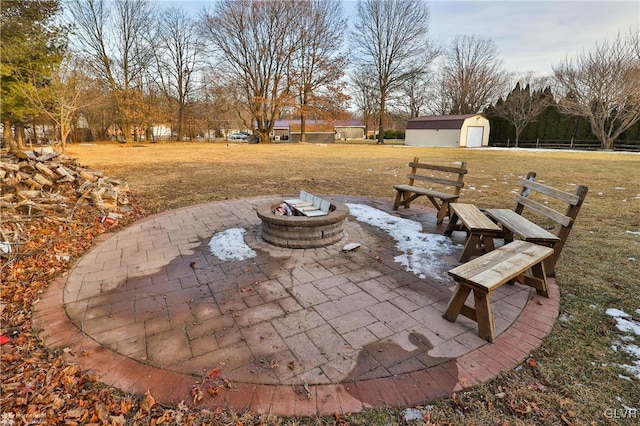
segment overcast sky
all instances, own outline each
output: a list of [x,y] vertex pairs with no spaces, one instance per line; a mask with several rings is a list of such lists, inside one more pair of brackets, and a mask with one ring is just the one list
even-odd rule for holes
[[[520,73],[533,71],[541,75],[551,74],[552,66],[556,65],[568,55],[572,57],[584,50],[590,49],[596,42],[614,38],[619,32],[624,33],[640,25],[640,0],[615,1],[579,0],[510,0],[500,1],[478,0],[427,0],[431,14],[430,34],[435,41],[446,46],[456,34],[476,35],[491,38],[496,44],[505,67],[509,72]],[[203,8],[214,4],[215,0],[179,0],[172,2],[186,6],[195,12],[200,12]],[[345,13],[351,21],[355,15],[357,0],[343,0]]]
[[633,27],[637,28],[640,21],[640,0],[626,1],[607,1],[577,0],[559,1],[555,0],[539,1],[450,1],[429,1],[431,16],[431,35],[444,44],[457,34],[483,35],[490,38],[496,43],[505,66],[509,71],[518,72],[534,71],[541,74],[551,74],[552,65],[556,65],[568,55],[574,56],[584,50],[589,50],[596,42],[614,38],[619,32],[625,33]]

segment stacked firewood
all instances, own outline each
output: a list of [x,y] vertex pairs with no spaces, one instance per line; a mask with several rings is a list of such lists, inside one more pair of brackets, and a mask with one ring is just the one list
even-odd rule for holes
[[106,219],[117,219],[122,212],[128,211],[128,183],[106,177],[102,172],[81,166],[77,159],[47,149],[30,151],[21,151],[3,154],[0,160],[0,246],[0,251],[9,250],[9,245],[18,241],[26,223],[36,219],[43,219],[47,221],[72,221],[74,213],[78,208],[87,205],[93,205],[99,209]]

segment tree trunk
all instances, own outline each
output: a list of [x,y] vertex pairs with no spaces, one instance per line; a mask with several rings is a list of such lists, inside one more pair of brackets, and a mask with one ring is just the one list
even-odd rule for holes
[[23,123],[19,123],[15,125],[15,139],[16,145],[18,150],[24,150],[25,148],[24,142],[25,138],[25,132],[24,125]]
[[301,130],[300,143],[305,143],[306,141],[306,116],[304,112],[301,115]]
[[18,150],[17,145],[13,136],[12,128],[10,120],[3,118],[2,123],[3,121],[3,144],[8,144],[10,152],[14,152]]
[[[378,139],[377,144],[384,144],[384,124],[385,114],[386,100],[386,96],[382,95],[380,101],[380,109],[378,119],[379,119],[378,126]],[[384,94],[386,92],[383,90],[380,91]]]
[[176,133],[177,141],[183,141],[184,125],[185,118],[184,104],[180,103],[178,110],[177,131]]
[[602,144],[603,150],[610,151],[612,151],[614,148],[615,140],[611,138],[605,138],[603,142],[602,140]]
[[258,131],[258,135],[260,139],[259,142],[260,143],[265,144],[270,143],[270,139],[269,132],[266,130],[262,130],[264,131]]
[[131,125],[128,123],[123,123],[122,127],[122,131],[123,135],[122,134],[123,139],[122,143],[127,143],[131,142]]
[[66,152],[66,141],[70,133],[71,129],[67,126],[61,126],[60,129],[61,145],[62,153],[65,154]]

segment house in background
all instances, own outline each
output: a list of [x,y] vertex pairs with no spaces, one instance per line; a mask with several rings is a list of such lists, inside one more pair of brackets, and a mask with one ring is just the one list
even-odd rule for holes
[[406,127],[405,140],[405,145],[412,146],[455,147],[477,147],[488,146],[490,126],[488,119],[481,114],[468,114],[464,115],[432,116],[419,117],[409,120]]
[[[319,120],[306,120],[305,127],[306,141],[312,143],[331,143],[338,140],[360,139],[364,138],[365,124],[360,120],[337,120],[332,122]],[[301,134],[301,127],[300,120],[277,120],[274,124],[272,138],[277,141],[289,141],[295,143],[300,142]]]

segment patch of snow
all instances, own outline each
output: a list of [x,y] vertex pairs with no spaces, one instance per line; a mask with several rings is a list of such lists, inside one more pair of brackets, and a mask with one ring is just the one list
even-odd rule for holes
[[[616,328],[622,332],[627,333],[624,337],[624,341],[628,342],[633,341],[640,336],[640,323],[630,315],[620,309],[610,308],[606,310],[606,314],[612,316],[616,321]],[[621,346],[622,350],[636,359],[631,365],[621,365],[621,367],[639,379],[640,379],[640,346],[632,343],[626,343]],[[639,308],[636,312],[640,312]]]
[[442,263],[440,259],[443,254],[451,254],[456,251],[456,247],[447,236],[423,233],[421,224],[411,220],[397,217],[369,206],[357,204],[347,204],[351,213],[357,220],[378,228],[386,232],[395,239],[397,249],[403,253],[393,259],[398,263],[404,266],[408,271],[416,274],[421,278],[428,276],[436,277],[437,266]]
[[244,260],[256,257],[257,253],[247,245],[244,240],[245,229],[241,228],[230,228],[213,236],[209,242],[209,246],[212,253],[221,260],[225,261],[236,260]]

